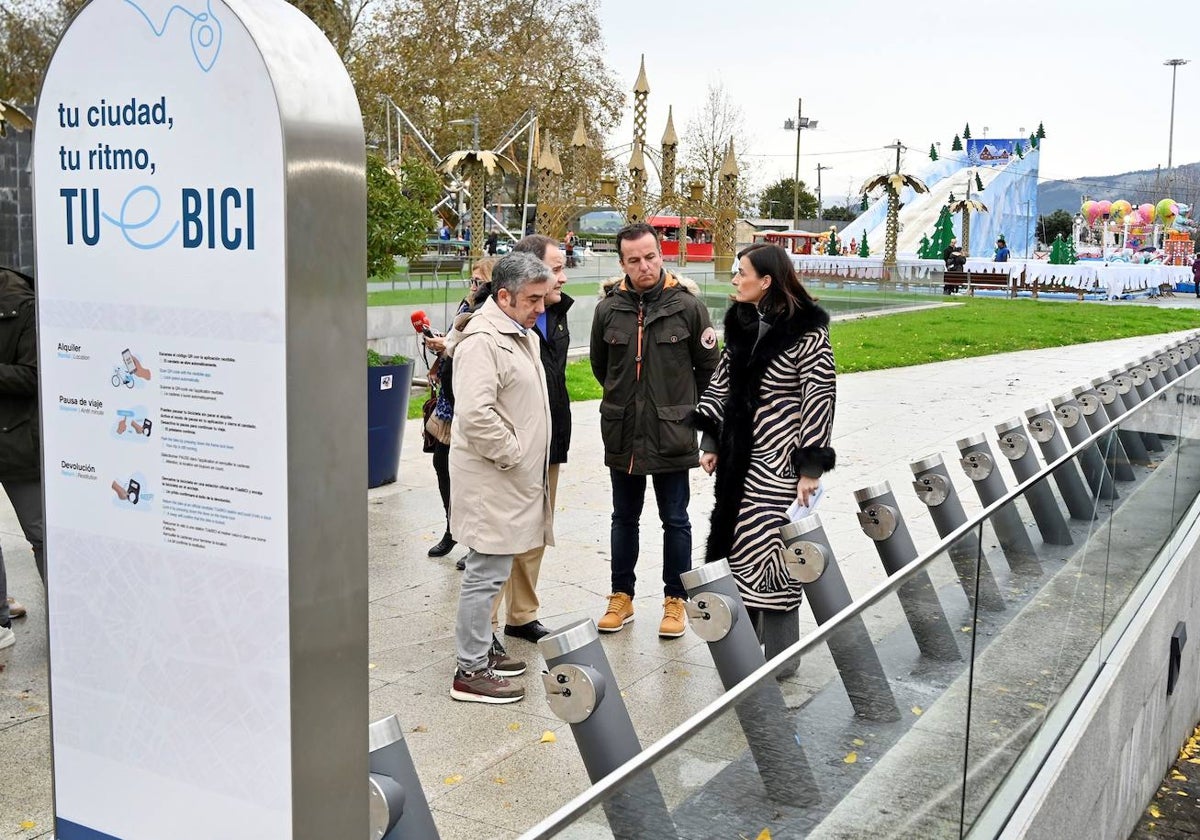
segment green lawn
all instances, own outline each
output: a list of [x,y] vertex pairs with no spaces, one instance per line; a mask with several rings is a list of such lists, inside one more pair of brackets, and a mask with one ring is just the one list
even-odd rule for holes
[[[966,298],[957,306],[879,316],[834,323],[830,331],[839,373],[862,372],[1032,349],[1055,347],[1200,328],[1200,309],[1168,309],[1138,305],[1101,305],[1073,302]],[[601,399],[601,390],[591,373],[589,360],[581,359],[567,365],[567,389],[575,401]],[[424,396],[414,392],[410,416],[419,416]],[[922,296],[931,302],[938,298]]]

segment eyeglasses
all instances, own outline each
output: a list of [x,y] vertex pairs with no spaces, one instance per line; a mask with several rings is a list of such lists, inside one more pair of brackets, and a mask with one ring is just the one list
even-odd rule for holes
[[479,278],[475,277],[471,277],[468,282],[471,287],[477,287],[481,285],[485,282]]

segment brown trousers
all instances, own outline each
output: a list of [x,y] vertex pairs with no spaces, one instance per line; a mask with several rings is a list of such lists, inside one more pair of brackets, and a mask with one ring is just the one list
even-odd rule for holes
[[[499,631],[499,617],[501,601],[506,602],[506,624],[511,625],[521,625],[537,620],[540,603],[536,591],[537,582],[545,549],[544,545],[514,556],[511,573],[493,603],[492,620],[493,629]],[[559,465],[551,464],[548,468],[548,483],[551,508],[555,508]]]

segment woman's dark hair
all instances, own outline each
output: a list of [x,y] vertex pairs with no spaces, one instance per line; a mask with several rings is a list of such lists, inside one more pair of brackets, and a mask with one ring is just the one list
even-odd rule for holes
[[786,251],[778,245],[764,242],[754,244],[738,253],[739,260],[743,257],[747,258],[758,275],[769,275],[773,281],[767,288],[759,307],[763,313],[775,315],[785,313],[790,317],[799,308],[809,308],[815,305],[815,300],[802,284]]

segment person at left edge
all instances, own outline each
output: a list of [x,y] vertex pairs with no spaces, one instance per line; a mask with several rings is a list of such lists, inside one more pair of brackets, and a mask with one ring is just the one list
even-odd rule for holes
[[[37,354],[33,278],[11,269],[0,269],[0,482],[9,498],[26,539],[30,542],[36,567],[44,586],[46,575],[43,541],[43,519],[39,432]],[[8,597],[6,573],[3,556],[0,552],[0,649],[13,645],[16,639],[11,627],[11,618],[24,615],[24,609]]]
[[507,656],[492,632],[491,613],[494,600],[511,571],[514,555],[544,545],[554,545],[553,524],[547,475],[551,437],[551,420],[545,377],[534,328],[554,281],[545,263],[530,254],[516,253],[504,256],[492,270],[492,295],[467,320],[453,348],[455,415],[451,428],[451,529],[457,539],[469,547],[461,583],[456,622],[456,667],[450,694],[455,700],[496,704],[518,702],[525,692],[506,678],[524,673],[526,665]]

